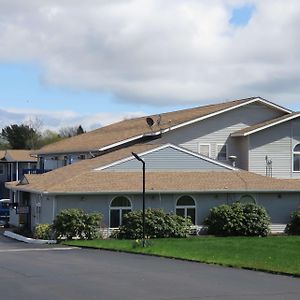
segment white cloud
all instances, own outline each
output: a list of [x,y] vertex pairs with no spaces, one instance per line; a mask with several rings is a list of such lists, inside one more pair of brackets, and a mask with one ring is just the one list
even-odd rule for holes
[[39,129],[42,131],[46,129],[57,131],[61,128],[65,127],[82,125],[84,129],[88,131],[122,120],[126,118],[131,118],[141,116],[145,114],[141,112],[108,113],[86,114],[80,114],[75,112],[69,111],[57,111],[29,110],[22,110],[12,109],[4,110],[0,109],[0,129],[6,126],[14,124],[29,124],[29,122],[34,122],[37,118],[41,123],[42,127]]
[[[299,60],[300,44],[298,29],[300,25],[300,2],[296,0],[202,0],[96,0],[81,1],[27,0],[0,0],[1,11],[0,20],[0,61],[37,61],[44,67],[44,80],[52,84],[80,88],[87,88],[113,92],[122,99],[152,103],[206,101],[210,99],[221,99],[259,95],[276,100],[297,101],[300,90],[300,64]],[[250,21],[245,27],[234,27],[229,22],[233,7],[242,5],[254,2],[256,9]]]

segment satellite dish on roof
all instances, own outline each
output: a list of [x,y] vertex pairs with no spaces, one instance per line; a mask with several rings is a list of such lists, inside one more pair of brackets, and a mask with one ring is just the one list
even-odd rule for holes
[[150,128],[153,126],[154,122],[154,121],[151,117],[147,117],[146,120],[147,123]]

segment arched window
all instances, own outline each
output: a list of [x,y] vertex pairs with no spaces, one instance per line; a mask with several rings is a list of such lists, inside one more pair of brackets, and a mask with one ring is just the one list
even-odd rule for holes
[[238,201],[241,203],[251,203],[255,204],[256,202],[253,196],[249,195],[243,195]]
[[298,144],[294,147],[293,152],[293,171],[296,172],[300,172],[300,144]]
[[195,224],[196,220],[196,207],[195,202],[193,198],[189,196],[182,196],[177,200],[176,207],[176,214],[183,217],[190,217],[191,219],[193,224]]
[[111,204],[110,205],[110,228],[116,228],[122,225],[123,216],[132,210],[132,208],[130,200],[124,196],[119,196],[112,200]]

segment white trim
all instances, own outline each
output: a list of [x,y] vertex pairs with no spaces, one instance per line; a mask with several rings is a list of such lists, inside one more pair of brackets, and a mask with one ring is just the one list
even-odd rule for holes
[[[191,151],[175,145],[169,143],[147,151],[140,153],[138,153],[140,157],[141,157],[146,155],[169,147],[174,149],[185,153],[204,160],[210,162],[219,166],[221,166],[230,170],[238,170],[238,169],[224,163],[217,161],[213,159],[197,153]],[[101,171],[116,165],[135,159],[132,155],[130,156],[125,158],[114,162],[95,169],[93,170],[96,171]]]
[[200,151],[200,147],[203,146],[209,146],[209,153],[208,157],[211,158],[211,144],[207,143],[203,143],[199,142],[198,145],[198,153],[202,155],[203,155]]
[[122,145],[128,142],[129,142],[142,138],[146,136],[155,136],[160,134],[161,133],[159,130],[158,132],[154,132],[144,133],[140,135],[135,136],[121,141],[108,145],[98,149],[98,151],[103,151],[108,150],[115,147]]
[[293,148],[292,153],[292,172],[295,173],[300,173],[300,170],[294,170],[294,155],[297,154],[295,155],[300,155],[300,151],[294,151],[294,150],[297,145],[300,145],[300,143],[296,144]]
[[[221,161],[227,161],[228,159],[228,144],[226,143],[217,143],[216,146],[216,160]],[[223,160],[218,160],[218,156],[219,152],[218,150],[218,146],[223,146],[221,147],[225,146],[226,152],[226,158]]]
[[[146,136],[156,136],[169,131],[188,125],[192,124],[199,121],[204,120],[217,115],[239,108],[258,101],[266,105],[282,111],[286,113],[290,113],[294,112],[290,110],[275,104],[259,97],[255,97],[257,98],[252,99],[240,104],[221,110],[189,121],[170,127],[166,129],[153,132],[144,133],[140,135],[123,140],[103,147],[97,150],[99,151],[103,151],[111,149],[111,148],[119,146],[131,141],[133,141]],[[239,99],[242,100],[244,99]]]
[[221,110],[204,116],[185,122],[174,126],[167,129],[160,131],[163,133],[188,125],[192,124],[199,121],[215,116],[241,107],[245,106],[258,101],[263,103],[264,104],[283,111],[287,113],[291,113],[293,112],[289,110],[270,102],[261,98],[257,97],[257,98],[252,99],[240,104]]
[[260,131],[280,124],[294,119],[299,117],[300,115],[300,113],[286,118],[273,123],[270,123],[266,125],[252,130],[248,132],[242,133],[235,133],[231,134],[232,137],[247,136]]

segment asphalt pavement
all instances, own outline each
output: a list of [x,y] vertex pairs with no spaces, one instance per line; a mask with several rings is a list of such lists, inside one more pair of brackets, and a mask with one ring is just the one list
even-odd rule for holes
[[218,299],[235,300],[266,299],[279,300],[300,299],[300,279],[291,277],[210,265],[155,257],[106,251],[66,247],[30,245],[13,241],[0,235],[0,299],[36,299],[51,300],[69,299],[76,300],[83,299],[112,300],[117,299],[128,300],[139,299],[148,300],[164,299],[185,300],[207,299],[211,300]]

